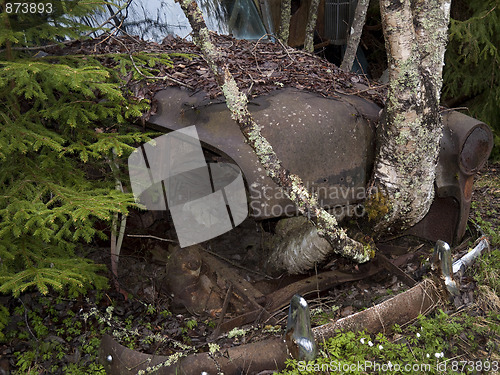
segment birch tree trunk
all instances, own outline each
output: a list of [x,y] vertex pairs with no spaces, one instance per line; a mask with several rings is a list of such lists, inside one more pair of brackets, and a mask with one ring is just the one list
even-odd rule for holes
[[362,33],[363,29],[366,19],[366,15],[369,4],[369,0],[358,0],[352,24],[350,27],[349,36],[348,36],[346,49],[340,68],[345,71],[350,71],[352,67],[357,51],[359,43]]
[[[210,35],[203,18],[202,14],[194,0],[176,0],[181,6],[193,29],[193,39],[195,43],[201,50],[203,56],[211,70],[226,99],[226,103],[234,119],[238,124],[247,142],[255,152],[260,162],[272,180],[280,187],[288,198],[295,203],[299,211],[305,216],[311,219],[316,226],[319,234],[329,242],[334,252],[360,263],[368,261],[373,253],[373,249],[350,238],[343,229],[339,227],[335,218],[319,206],[316,196],[309,193],[299,176],[293,174],[282,166],[281,161],[275,153],[271,145],[260,132],[260,127],[254,120],[247,108],[247,97],[239,91],[238,87],[223,57],[211,41]],[[291,254],[280,254],[281,258],[291,256]],[[294,252],[293,256],[302,256]],[[324,259],[317,259],[318,263]]]
[[314,51],[314,31],[316,26],[318,11],[319,4],[320,0],[312,0],[309,8],[308,19],[306,27],[305,36],[304,49],[306,52],[313,53]]
[[394,232],[413,226],[423,218],[430,208],[434,195],[435,170],[439,149],[439,142],[442,132],[442,124],[439,108],[439,100],[442,81],[442,71],[449,19],[450,0],[381,0],[380,5],[387,52],[389,75],[389,90],[383,117],[377,132],[377,140],[378,150],[374,169],[373,182],[378,191],[370,197],[368,207],[375,201],[380,213],[376,218],[375,233]]
[[279,39],[286,45],[288,44],[290,24],[291,14],[291,0],[281,0],[280,16],[280,20]]

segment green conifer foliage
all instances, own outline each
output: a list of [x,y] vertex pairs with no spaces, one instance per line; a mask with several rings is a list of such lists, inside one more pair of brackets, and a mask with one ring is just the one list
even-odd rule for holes
[[[103,286],[107,280],[97,274],[101,267],[89,260],[76,256],[76,248],[92,240],[95,236],[106,237],[95,227],[96,221],[111,223],[114,213],[126,214],[135,203],[132,195],[115,190],[115,178],[110,167],[113,152],[120,158],[125,158],[138,144],[148,140],[148,135],[132,129],[127,123],[130,119],[141,116],[148,103],[129,100],[122,90],[123,83],[119,77],[119,68],[115,71],[100,64],[97,56],[50,56],[35,57],[36,50],[26,48],[43,43],[48,44],[83,35],[92,30],[86,26],[78,24],[75,17],[100,10],[98,2],[67,2],[73,6],[58,18],[44,22],[28,16],[24,19],[29,28],[18,29],[23,16],[8,18],[6,12],[0,13],[0,159],[0,292],[18,295],[29,287],[36,287],[43,293],[47,293],[50,286],[59,289],[66,285],[76,291],[93,286]],[[116,67],[122,66],[117,56]],[[119,176],[125,183],[127,177]]]
[[[483,0],[463,1],[453,1],[449,41],[446,56],[446,64],[444,72],[444,97],[454,106],[466,106],[470,110],[469,114],[489,124],[495,130],[495,148],[492,155],[496,159],[500,158],[500,18],[500,8],[498,0]],[[450,101],[450,97],[456,99]]]

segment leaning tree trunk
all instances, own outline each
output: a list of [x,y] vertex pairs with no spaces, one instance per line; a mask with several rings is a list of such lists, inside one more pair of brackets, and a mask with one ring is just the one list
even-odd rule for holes
[[340,68],[345,71],[350,71],[354,62],[358,48],[359,43],[362,33],[363,28],[366,20],[366,15],[369,4],[369,0],[359,0],[356,7],[352,24],[350,27],[349,35],[347,41],[346,49]]
[[[229,70],[224,58],[212,43],[209,32],[203,19],[202,14],[194,0],[175,0],[180,3],[183,10],[190,23],[193,30],[193,39],[195,43],[201,50],[203,56],[211,70],[226,99],[226,103],[234,119],[238,124],[247,142],[254,151],[266,172],[275,183],[283,189],[283,193],[294,203],[302,214],[311,219],[317,228],[317,232],[329,242],[334,252],[358,262],[367,262],[374,253],[370,246],[362,244],[348,237],[345,231],[339,227],[336,218],[320,207],[315,195],[311,195],[304,185],[300,177],[291,173],[283,167],[281,161],[275,153],[271,145],[260,132],[260,126],[256,124],[247,107],[247,97],[239,91],[237,84]],[[290,253],[284,252],[278,256],[282,260],[293,257],[300,259],[304,257],[301,251],[308,252],[307,248],[295,249]],[[318,258],[314,261],[321,262],[326,255],[322,248],[317,254]]]
[[305,36],[304,49],[306,52],[313,53],[314,51],[314,31],[316,26],[318,10],[320,0],[312,0],[309,8],[308,19],[306,26]]
[[435,171],[439,149],[439,142],[442,132],[442,124],[439,108],[439,100],[442,81],[442,71],[449,19],[450,0],[380,0],[381,10],[389,67],[389,85],[387,101],[382,120],[377,133],[378,150],[374,170],[373,180],[376,190],[368,204],[369,209],[376,208],[370,217],[378,219],[374,229],[378,235],[385,231],[393,232],[410,227],[420,221],[428,211],[433,200]]

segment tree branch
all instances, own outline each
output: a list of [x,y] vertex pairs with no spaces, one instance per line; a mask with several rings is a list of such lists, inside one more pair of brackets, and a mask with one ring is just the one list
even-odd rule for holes
[[334,252],[360,263],[368,261],[372,253],[372,249],[348,237],[345,231],[339,227],[335,218],[319,206],[316,196],[309,193],[299,176],[293,174],[282,166],[281,162],[268,141],[261,133],[259,125],[255,122],[247,107],[247,97],[241,93],[224,59],[217,48],[212,44],[209,32],[203,19],[202,14],[194,0],[176,0],[181,6],[192,27],[194,41],[202,51],[203,58],[206,60],[225,96],[227,105],[232,114],[232,118],[237,122],[247,142],[256,154],[260,162],[270,177],[283,191],[286,196],[295,203],[299,211],[305,216],[312,219],[318,230],[318,234],[328,240],[332,247]]
[[433,95],[439,104],[442,82],[442,75],[444,63],[444,56],[448,39],[448,28],[450,17],[451,0],[416,0],[413,8],[415,29],[416,35],[422,54],[421,62],[423,70],[429,78],[432,88]]

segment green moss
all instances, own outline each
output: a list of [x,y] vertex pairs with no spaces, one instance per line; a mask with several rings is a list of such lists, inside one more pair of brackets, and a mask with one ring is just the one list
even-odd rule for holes
[[370,195],[365,204],[365,208],[369,221],[377,221],[379,220],[389,213],[390,209],[390,203],[388,197],[379,190],[377,190],[375,194]]

